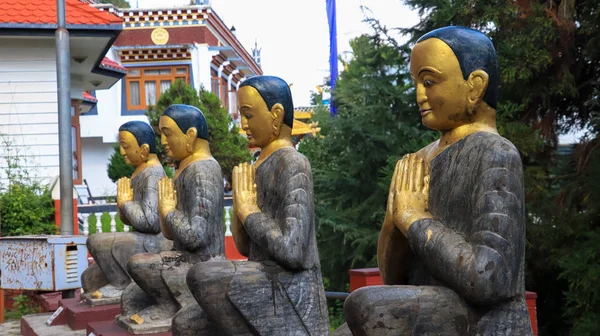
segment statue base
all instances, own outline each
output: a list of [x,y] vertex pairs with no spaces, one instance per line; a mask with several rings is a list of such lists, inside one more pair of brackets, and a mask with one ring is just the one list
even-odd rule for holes
[[155,333],[141,334],[134,334],[130,332],[118,325],[114,322],[110,321],[105,321],[101,322],[94,322],[87,325],[86,331],[86,335],[105,336],[130,336],[134,335],[141,336],[172,336],[172,333],[170,331],[166,332]]
[[154,320],[146,321],[140,324],[138,324],[130,320],[130,318],[122,315],[119,315],[116,319],[116,324],[131,334],[136,335],[142,335],[151,334],[155,335],[161,333],[170,333],[172,322],[172,317],[165,319]]
[[98,299],[90,297],[87,293],[83,293],[82,297],[88,305],[92,307],[110,305],[120,305],[120,301],[121,299],[120,297],[108,298],[102,298]]
[[107,305],[94,307],[82,302],[78,299],[64,299],[59,301],[59,307],[48,319],[46,323],[48,326],[67,325],[73,330],[80,330],[85,329],[87,324],[91,322],[104,321],[114,321],[115,316],[120,315],[120,305]]

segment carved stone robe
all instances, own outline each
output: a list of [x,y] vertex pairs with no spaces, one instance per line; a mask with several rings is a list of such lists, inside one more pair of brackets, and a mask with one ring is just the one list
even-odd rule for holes
[[[310,163],[304,156],[292,148],[284,148],[276,151],[259,166],[255,173],[257,189],[257,203],[262,212],[249,215],[244,224],[244,228],[250,238],[249,255],[247,260],[255,262],[235,262],[236,272],[229,286],[228,297],[259,335],[327,335],[329,326],[325,294],[320,271],[320,262],[317,248],[314,215],[313,187]],[[261,270],[260,276],[253,277],[251,283],[243,275],[246,267]]]
[[442,286],[450,288],[462,298],[467,306],[471,319],[467,334],[480,335],[531,335],[531,327],[524,296],[525,210],[522,164],[518,150],[506,139],[493,133],[479,132],[462,139],[445,150],[432,160],[430,175],[429,209],[434,219],[420,219],[409,228],[408,241],[414,254],[409,266],[408,284],[420,286]]
[[158,210],[158,182],[165,174],[163,167],[159,165],[146,168],[136,175],[131,181],[134,197],[133,202],[127,202],[120,210],[120,217],[123,223],[131,225],[135,231],[128,233],[135,236],[138,243],[135,253],[158,253],[172,248],[172,243],[163,236],[160,229]]
[[220,165],[213,159],[196,161],[187,166],[175,180],[174,184],[177,191],[177,201],[176,210],[167,215],[166,224],[172,231],[174,247],[174,251],[181,251],[191,263],[208,260],[215,257],[223,257],[224,251],[223,201],[224,197],[223,179]]
[[220,165],[213,159],[196,161],[187,166],[175,180],[174,184],[177,191],[177,201],[176,210],[167,215],[165,220],[167,226],[171,229],[173,238],[173,251],[160,253],[164,264],[161,273],[174,298],[183,306],[196,302],[187,286],[185,279],[187,273],[193,264],[210,260],[225,260],[224,253],[223,198],[224,190],[222,182],[222,173]]

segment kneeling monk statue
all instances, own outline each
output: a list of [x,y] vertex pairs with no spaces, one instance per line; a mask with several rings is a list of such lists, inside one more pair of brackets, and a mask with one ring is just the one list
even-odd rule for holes
[[[242,128],[246,132],[250,145],[260,147],[261,153],[254,165],[244,163],[234,168],[233,175],[234,214],[232,228],[235,243],[240,253],[248,257],[248,261],[226,261],[195,264],[187,275],[187,282],[208,321],[223,335],[327,335],[329,327],[326,300],[320,270],[320,262],[316,243],[312,175],[309,161],[293,147],[291,140],[294,112],[292,97],[288,84],[278,77],[266,76],[257,76],[244,81],[237,92],[238,104],[242,120]],[[196,330],[194,335],[217,335],[208,328]]]
[[520,154],[512,143],[498,134],[496,122],[499,77],[496,54],[491,40],[481,32],[461,27],[445,27],[430,32],[421,37],[413,48],[410,63],[410,73],[416,87],[416,98],[424,126],[440,132],[441,138],[413,154],[406,155],[398,162],[389,190],[387,209],[378,244],[378,262],[385,286],[363,287],[350,294],[344,304],[344,315],[352,335],[531,335],[532,331],[524,296],[525,217],[523,173]]
[[[126,265],[129,258],[138,253],[157,253],[172,249],[172,243],[163,236],[160,229],[158,209],[158,181],[166,174],[158,160],[154,133],[150,125],[141,121],[131,121],[122,125],[119,129],[119,140],[120,150],[127,164],[135,166],[135,170],[131,178],[124,177],[118,180],[117,187],[117,205],[122,222],[133,227],[134,232],[97,233],[90,236],[87,241],[88,248],[95,262],[82,273],[82,286],[85,292],[84,296],[89,304],[94,305],[116,304],[120,302],[122,292],[131,281]],[[96,223],[101,223],[98,217]]]
[[173,241],[173,250],[155,254],[139,254],[129,259],[127,267],[134,281],[123,293],[121,304],[121,315],[116,319],[119,324],[134,333],[148,333],[165,332],[170,330],[172,317],[181,309],[190,304],[197,305],[185,282],[185,276],[192,265],[212,260],[224,260],[223,189],[223,178],[220,166],[212,156],[209,148],[207,123],[201,111],[193,106],[183,105],[172,105],[165,110],[159,120],[159,126],[161,133],[161,142],[165,147],[167,155],[179,164],[173,181],[166,176],[159,181],[159,198],[158,209],[161,220],[161,228],[165,237]]

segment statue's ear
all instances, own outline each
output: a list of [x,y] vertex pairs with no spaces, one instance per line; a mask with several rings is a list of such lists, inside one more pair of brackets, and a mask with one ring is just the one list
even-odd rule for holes
[[147,160],[150,152],[150,149],[148,144],[143,144],[140,148],[141,152],[140,153],[140,157],[145,161]]
[[487,89],[489,78],[488,74],[482,70],[475,70],[468,76],[467,83],[469,87],[468,97],[468,110],[471,115],[479,103],[483,98]]
[[194,142],[196,138],[198,133],[196,128],[195,127],[191,127],[186,131],[186,135],[188,142]]
[[274,135],[278,136],[279,134],[279,130],[280,130],[283,123],[284,115],[284,109],[282,105],[283,104],[277,103],[272,106],[271,110],[271,114],[273,119],[273,128],[276,134]]

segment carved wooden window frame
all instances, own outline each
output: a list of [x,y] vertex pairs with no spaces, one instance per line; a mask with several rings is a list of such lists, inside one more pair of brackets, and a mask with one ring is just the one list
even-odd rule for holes
[[[148,107],[148,102],[145,101],[146,93],[146,82],[155,81],[155,86],[156,102],[160,99],[161,91],[160,82],[170,80],[171,84],[178,79],[182,79],[186,84],[190,84],[190,67],[187,63],[182,65],[169,65],[159,66],[137,67],[128,67],[128,72],[125,85],[126,91],[126,95],[125,95],[127,110],[146,110]],[[139,83],[139,104],[137,105],[132,104],[131,99],[131,84],[136,82]],[[146,71],[159,70],[166,70],[166,69],[170,70],[170,74],[160,74],[156,75],[152,74],[145,74]],[[182,72],[183,68],[186,72]]]

